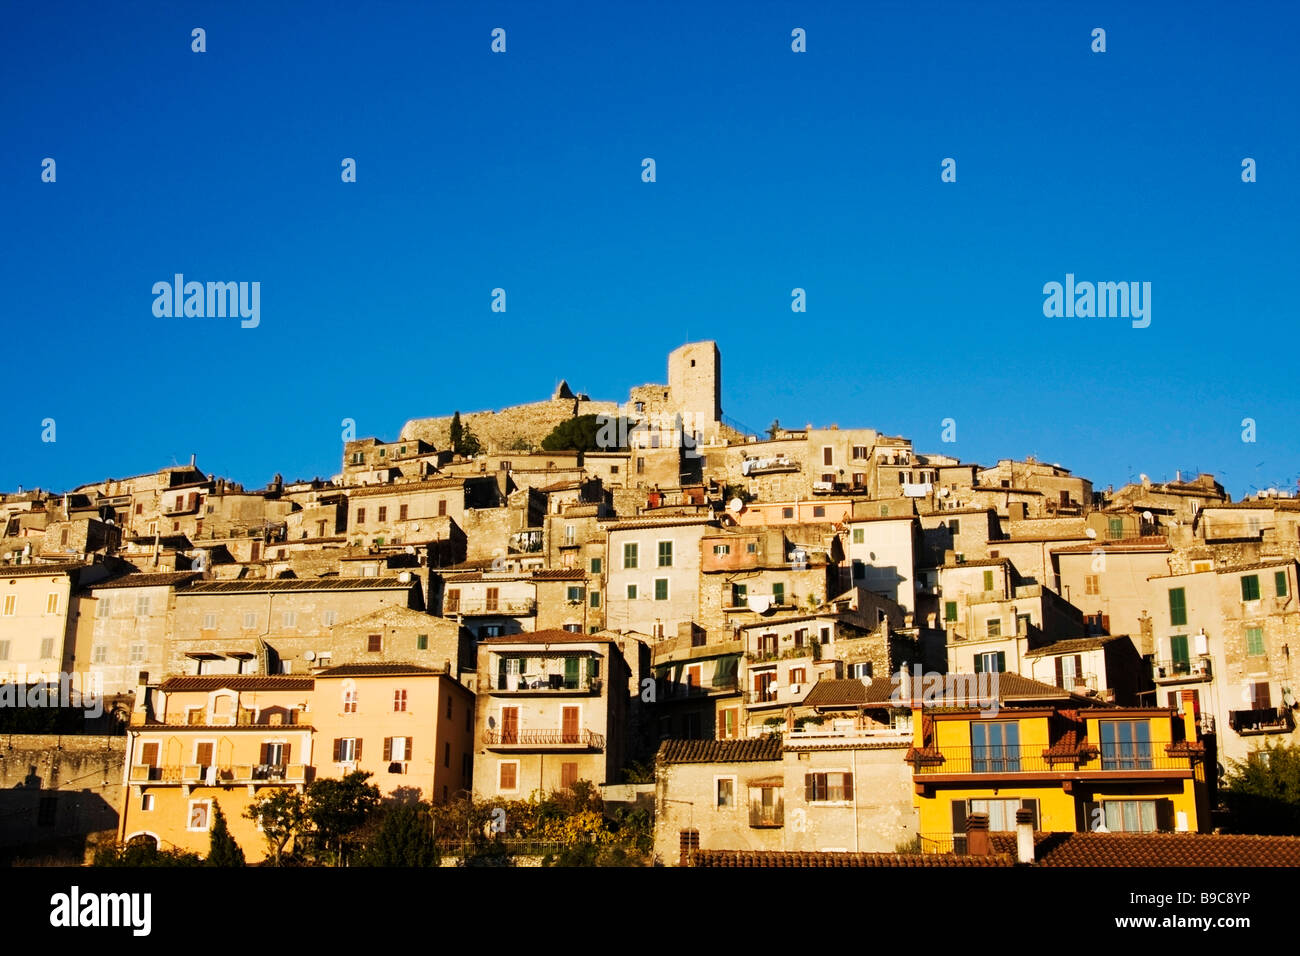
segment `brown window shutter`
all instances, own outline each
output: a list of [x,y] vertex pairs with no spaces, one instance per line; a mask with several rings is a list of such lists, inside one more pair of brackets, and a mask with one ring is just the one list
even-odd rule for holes
[[1062,687],[1064,678],[1063,671],[1063,659],[1059,656],[1055,658],[1055,672],[1056,684],[1058,687]]
[[813,802],[815,794],[815,774],[805,774],[805,798],[806,802]]
[[954,799],[951,803],[952,833],[964,836],[966,830],[967,804],[964,799]]
[[334,738],[333,743],[333,762],[340,762],[342,755],[342,738]]
[[850,801],[854,799],[853,787],[854,785],[852,772],[847,772],[843,774],[844,782],[844,799]]
[[1077,681],[1082,681],[1084,677],[1082,667],[1082,659],[1081,655],[1074,655],[1075,673]]
[[405,759],[408,761],[412,761],[413,737],[406,737],[405,750]]
[[259,764],[265,765],[269,763],[269,744],[263,743],[260,748],[259,759]]
[[362,756],[362,738],[357,737],[355,745],[355,756],[357,761],[360,761]]
[[290,763],[291,749],[292,746],[289,742],[282,745],[282,762],[285,766]]
[[383,762],[389,762],[392,758],[392,737],[384,737],[383,758]]

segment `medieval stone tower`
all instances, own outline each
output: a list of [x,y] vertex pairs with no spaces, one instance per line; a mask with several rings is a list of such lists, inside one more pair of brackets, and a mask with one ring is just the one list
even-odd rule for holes
[[671,403],[678,412],[695,416],[700,425],[715,424],[721,421],[721,361],[719,349],[713,340],[683,345],[670,353],[668,359],[668,384],[671,395]]

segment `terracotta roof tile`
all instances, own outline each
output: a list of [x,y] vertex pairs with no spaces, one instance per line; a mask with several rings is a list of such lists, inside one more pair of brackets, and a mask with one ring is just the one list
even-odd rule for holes
[[314,676],[320,678],[381,676],[417,676],[441,674],[443,672],[427,667],[405,662],[379,662],[375,663],[359,663],[338,665],[318,671]]
[[758,738],[731,740],[667,740],[661,744],[656,756],[656,763],[726,763],[776,761],[781,759],[782,745],[781,737],[767,736]]
[[812,687],[802,702],[804,706],[819,707],[829,707],[871,704],[888,705],[894,690],[894,681],[890,678],[874,678],[868,686],[858,679],[827,679],[823,678]]
[[[1035,835],[1037,863],[1044,866],[1100,867],[1211,867],[1300,866],[1300,837],[1178,833],[1155,833],[1139,834],[1091,833],[1039,833]],[[990,841],[995,852],[1015,853],[1015,836],[1011,834],[990,834]]]
[[713,868],[860,868],[867,867],[890,868],[967,868],[1008,867],[1015,865],[1015,857],[1007,852],[980,856],[945,854],[909,854],[887,853],[712,850],[695,850],[686,865]]
[[161,683],[160,689],[166,693],[188,691],[210,692],[214,690],[227,689],[238,691],[273,690],[311,690],[314,686],[314,678],[310,676],[288,675],[247,675],[218,674],[214,675],[195,675],[171,677]]

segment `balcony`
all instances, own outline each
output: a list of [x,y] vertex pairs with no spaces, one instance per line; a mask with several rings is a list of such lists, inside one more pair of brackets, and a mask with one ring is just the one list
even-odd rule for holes
[[453,603],[447,603],[444,608],[444,617],[458,614],[462,616],[533,616],[536,612],[536,599],[529,599],[463,600]]
[[534,675],[502,674],[498,673],[489,676],[488,689],[495,694],[553,694],[557,695],[570,694],[599,694],[604,686],[600,677],[568,677],[558,674]]
[[1052,753],[1041,747],[1003,745],[999,746],[944,748],[941,752],[918,752],[911,756],[917,779],[953,776],[986,775],[994,776],[1035,775],[1045,779],[1074,779],[1082,776],[1131,775],[1141,774],[1190,776],[1192,758],[1156,753],[1162,745],[1156,744],[1099,748],[1084,744],[1076,752]]
[[1282,733],[1290,733],[1295,727],[1294,717],[1287,707],[1229,711],[1229,725],[1238,735],[1243,736]]
[[1161,660],[1153,662],[1153,678],[1157,684],[1170,684],[1209,681],[1212,677],[1211,659],[1206,657],[1193,660]]
[[603,750],[605,746],[605,736],[586,729],[564,730],[534,730],[525,729],[512,731],[483,731],[482,742],[491,749],[549,749],[572,750]]
[[306,782],[306,764],[251,764],[216,766],[204,766],[195,764],[155,766],[137,764],[130,767],[129,782],[133,784],[149,783],[165,785],[218,786],[269,784],[301,784]]
[[[540,529],[530,529],[524,531],[512,533],[509,540],[509,552],[513,554],[526,553],[536,553],[542,551],[544,547],[544,531]],[[575,541],[567,541],[563,543],[571,546],[575,545]]]
[[765,805],[758,801],[751,801],[749,813],[749,824],[751,828],[783,828],[783,800],[778,800],[773,804]]
[[801,463],[784,455],[767,458],[744,459],[741,466],[742,475],[749,476],[801,471]]

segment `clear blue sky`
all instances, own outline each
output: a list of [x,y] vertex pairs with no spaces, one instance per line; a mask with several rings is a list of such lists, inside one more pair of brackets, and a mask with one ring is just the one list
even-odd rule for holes
[[[358,436],[394,437],[406,419],[545,399],[560,377],[597,398],[625,399],[628,386],[664,380],[666,353],[686,340],[716,339],[723,353],[723,411],[742,422],[874,427],[973,462],[1035,454],[1106,484],[1214,470],[1234,494],[1300,477],[1300,392],[1295,385],[1299,125],[1296,4],[973,3],[316,3],[10,4],[0,30],[0,220],[7,393],[0,422],[0,488],[63,488],[189,460],[250,485],[338,471],[343,417],[356,419]],[[179,272],[194,280],[261,281],[261,326],[249,330],[233,319],[155,318],[151,286]],[[1152,322],[1043,317],[1043,285],[1070,272],[1082,280],[1152,282]],[[958,443],[939,443],[943,418],[957,419]],[[489,311],[492,288],[507,289],[508,313]],[[807,289],[808,313],[790,312],[792,288]],[[957,159],[957,183],[940,183],[942,158]],[[489,51],[492,28],[507,29],[507,53]],[[358,160],[358,182],[341,183],[342,158]],[[191,53],[191,28],[207,30],[207,53]],[[1258,161],[1258,183],[1241,182],[1242,158]],[[1092,28],[1107,29],[1107,52],[1090,52]],[[808,53],[790,52],[793,28],[806,29]],[[57,160],[57,183],[41,183],[42,158]],[[642,158],[657,160],[657,183],[641,182]],[[1244,417],[1257,420],[1257,443],[1240,441]],[[56,419],[56,442],[41,442],[44,418]]]

